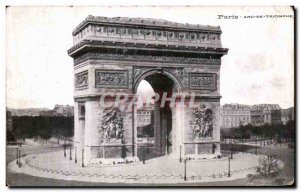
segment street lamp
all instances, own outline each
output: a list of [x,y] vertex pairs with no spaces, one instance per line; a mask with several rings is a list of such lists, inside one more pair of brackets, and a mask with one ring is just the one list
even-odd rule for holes
[[150,138],[148,134],[147,136],[147,153],[151,152],[150,151]]
[[82,149],[82,167],[84,167],[84,149]]
[[16,152],[17,152],[16,155],[17,159],[16,164],[19,164],[19,158],[18,151],[19,149],[17,147]]
[[143,147],[143,164],[145,164],[145,147]]
[[230,177],[231,176],[230,171],[230,158],[228,156],[228,177]]
[[21,150],[17,151],[19,152],[19,164],[18,164],[20,169],[21,165]]
[[185,159],[184,160],[184,181],[188,180],[187,179],[186,166],[187,162],[187,158]]
[[232,159],[233,158],[232,151],[232,140],[230,143],[230,158]]
[[72,146],[70,144],[70,160],[72,160]]
[[64,141],[64,146],[63,144],[64,150],[64,157],[66,157],[66,143]]
[[75,147],[75,163],[77,163],[77,147]]
[[179,162],[182,162],[181,154],[182,146],[180,146],[180,155]]

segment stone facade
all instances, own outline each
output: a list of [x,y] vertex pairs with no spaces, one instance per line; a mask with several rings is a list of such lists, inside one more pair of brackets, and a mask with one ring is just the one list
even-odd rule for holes
[[281,122],[281,107],[277,104],[258,104],[260,105],[255,105],[251,106],[251,112],[250,110],[251,116],[251,124],[256,126],[260,126],[264,124],[280,124]]
[[281,107],[277,104],[261,104],[255,105],[249,106],[251,105],[235,104],[226,104],[222,106],[221,107],[221,128],[228,128],[239,127],[240,125],[244,125],[251,124],[255,126],[260,126],[267,123],[268,124],[278,124],[282,123],[286,116],[283,116],[282,113]]
[[246,125],[251,123],[250,106],[246,105],[236,104],[226,104],[222,106],[221,107],[221,128],[227,128],[238,127],[241,125]]
[[[176,107],[169,109],[161,109],[156,103],[153,111],[155,138],[157,151],[163,154],[169,154],[175,158],[179,158],[181,153],[185,157],[200,158],[212,158],[220,155],[220,74],[221,57],[227,53],[228,49],[222,48],[221,39],[221,31],[219,27],[182,24],[161,20],[134,18],[110,18],[89,16],[73,30],[73,39],[74,45],[68,50],[68,54],[74,59],[75,99],[74,115],[75,133],[74,139],[78,149],[83,150],[85,165],[91,162],[100,163],[137,161],[137,108],[124,109],[120,108],[108,109],[100,104],[101,96],[109,92],[110,96],[104,100],[105,104],[113,104],[119,94],[126,95],[129,99],[135,97],[138,85],[144,79],[150,82],[156,92],[165,90],[164,78],[168,79],[173,83],[168,90],[179,95],[186,95],[185,106],[188,106],[189,100],[194,95],[195,108],[183,107]],[[169,147],[166,153],[165,146]],[[160,81],[155,80],[161,77]]]

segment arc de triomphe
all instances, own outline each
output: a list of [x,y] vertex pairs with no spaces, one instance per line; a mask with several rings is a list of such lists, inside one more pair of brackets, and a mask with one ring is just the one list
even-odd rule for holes
[[[222,48],[220,27],[206,26],[176,23],[163,20],[136,18],[124,18],[120,17],[110,18],[89,16],[73,30],[73,46],[68,50],[68,54],[74,59],[74,86],[75,90],[74,97],[75,102],[74,121],[75,126],[74,137],[75,147],[84,153],[84,163],[112,163],[138,161],[137,130],[137,110],[135,106],[126,109],[112,106],[106,107],[121,98],[128,105],[135,96],[138,85],[143,80],[148,81],[157,93],[167,92],[169,97],[176,92],[175,100],[177,104],[184,98],[184,107],[174,106],[160,107],[161,98],[155,104],[154,115],[154,152],[163,155],[169,155],[175,158],[217,158],[220,154],[220,75],[221,57],[227,53],[228,49]],[[101,95],[104,103],[108,105],[101,105]],[[193,107],[188,106],[193,99]],[[120,94],[124,95],[118,98]]]

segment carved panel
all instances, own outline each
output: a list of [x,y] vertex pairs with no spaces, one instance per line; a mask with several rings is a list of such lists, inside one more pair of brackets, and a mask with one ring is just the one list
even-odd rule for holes
[[136,82],[142,74],[143,74],[147,71],[153,69],[153,66],[152,68],[148,67],[134,67],[134,76],[133,74],[134,79],[134,83],[136,83]]
[[208,108],[204,105],[201,106],[193,109],[193,112],[194,118],[192,126],[193,130],[193,135],[197,138],[207,138],[212,137],[213,127],[213,114],[212,110]]
[[180,80],[183,80],[184,76],[184,72],[183,68],[163,68],[165,69],[171,73],[177,78]]
[[103,88],[101,87],[110,88],[128,88],[128,71],[126,70],[96,70],[95,73],[95,86],[98,88]]
[[76,89],[80,89],[87,88],[88,86],[88,71],[83,71],[83,72],[76,74],[75,75],[75,87]]
[[119,140],[123,141],[122,140],[124,135],[123,118],[120,110],[116,108],[112,108],[110,109],[104,110],[104,111],[101,117],[101,123],[99,127],[98,128],[99,133],[102,134],[103,139],[106,143],[107,142]]
[[210,90],[214,90],[217,89],[216,80],[217,75],[216,74],[208,73],[190,73],[189,76],[189,83],[190,89]]

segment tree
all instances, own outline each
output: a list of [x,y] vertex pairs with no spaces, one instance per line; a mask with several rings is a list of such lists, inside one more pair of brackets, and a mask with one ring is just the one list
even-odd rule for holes
[[51,138],[52,134],[52,126],[51,128],[49,117],[40,117],[39,120],[39,125],[40,129],[39,130],[39,134],[42,139],[45,139],[47,145],[47,140]]
[[13,123],[12,121],[13,129],[13,133],[17,141],[17,143],[18,141],[21,147],[21,141],[20,141],[23,137],[24,133],[23,132],[23,128],[22,124],[21,117],[13,117]]
[[58,126],[59,126],[59,131],[60,135],[66,139],[67,138],[73,137],[74,133],[74,118],[72,117],[60,117],[62,118],[58,121],[60,122]]
[[286,125],[285,127],[286,133],[286,137],[291,139],[294,140],[295,138],[295,121],[293,120],[289,120]]

